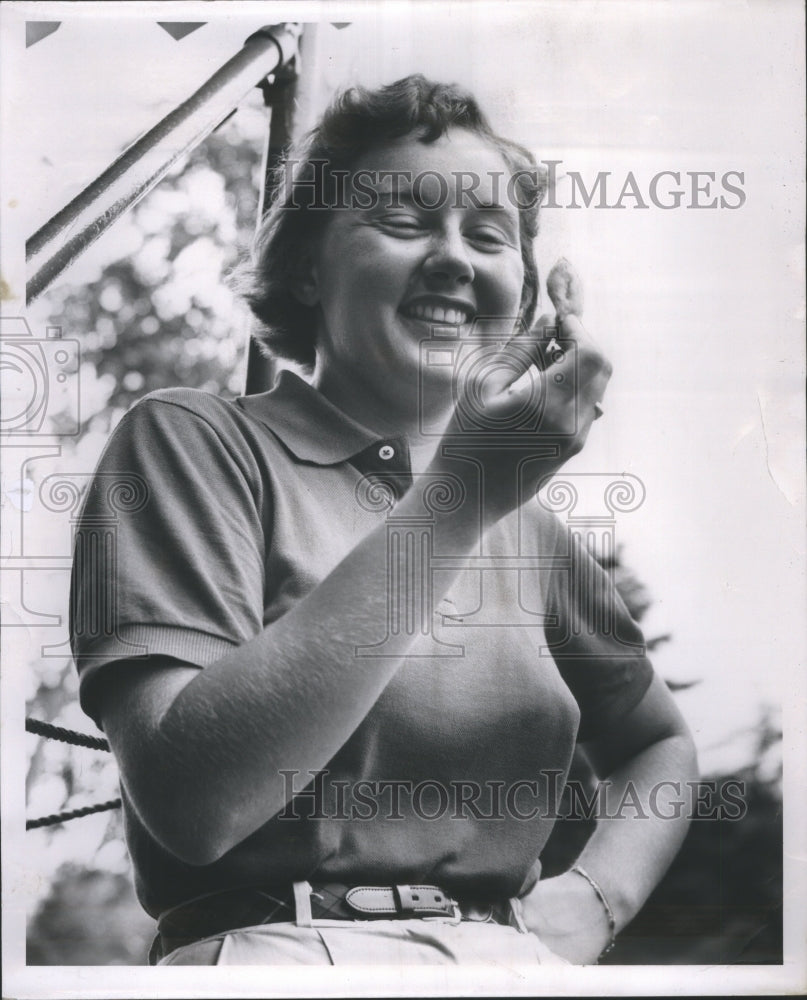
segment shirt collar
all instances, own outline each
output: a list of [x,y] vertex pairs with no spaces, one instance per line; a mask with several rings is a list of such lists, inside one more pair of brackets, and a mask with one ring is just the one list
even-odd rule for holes
[[235,401],[243,410],[268,427],[299,460],[321,465],[333,465],[353,459],[361,453],[373,455],[385,448],[392,447],[393,457],[377,463],[391,472],[409,470],[408,445],[405,438],[384,438],[364,427],[345,414],[324,397],[319,391],[290,370],[281,370],[272,389],[260,394],[240,397]]

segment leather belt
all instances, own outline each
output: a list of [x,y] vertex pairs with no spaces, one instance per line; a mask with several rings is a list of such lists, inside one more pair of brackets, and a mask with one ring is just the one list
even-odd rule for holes
[[[348,920],[402,919],[437,917],[507,924],[511,922],[510,900],[486,902],[453,899],[445,890],[436,885],[348,886],[330,883],[311,885],[311,919]],[[153,964],[177,948],[214,935],[235,929],[277,922],[294,922],[296,916],[293,890],[285,888],[278,890],[252,888],[221,891],[200,897],[166,911],[158,920],[158,934],[151,949],[150,960]]]
[[[344,895],[344,903],[359,917],[369,918],[381,916],[390,917],[455,916],[455,902],[441,889],[432,885],[397,885],[392,887],[380,886],[359,886],[348,889]],[[312,889],[312,898],[318,893],[317,889]]]

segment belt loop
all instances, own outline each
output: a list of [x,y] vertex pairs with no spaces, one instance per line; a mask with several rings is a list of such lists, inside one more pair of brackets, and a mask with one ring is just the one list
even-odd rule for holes
[[295,907],[295,922],[298,927],[309,927],[313,926],[312,920],[311,901],[311,885],[306,881],[293,883],[293,888]]

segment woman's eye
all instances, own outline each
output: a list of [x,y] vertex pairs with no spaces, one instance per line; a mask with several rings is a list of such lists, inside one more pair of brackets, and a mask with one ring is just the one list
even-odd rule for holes
[[419,233],[423,228],[419,220],[411,216],[402,216],[386,216],[381,218],[381,224],[387,228],[397,232],[406,233]]
[[468,239],[481,245],[492,249],[507,246],[511,246],[512,242],[506,234],[500,230],[495,228],[486,227],[479,229],[474,229],[467,234]]

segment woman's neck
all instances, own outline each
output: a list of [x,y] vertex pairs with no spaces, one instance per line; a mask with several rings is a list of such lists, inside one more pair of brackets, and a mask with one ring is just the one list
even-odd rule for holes
[[358,423],[382,437],[407,437],[413,473],[423,471],[431,460],[452,412],[452,406],[445,406],[445,393],[436,399],[424,398],[419,386],[403,386],[399,383],[376,386],[368,386],[353,382],[348,385],[318,365],[312,379],[312,385],[336,407]]

